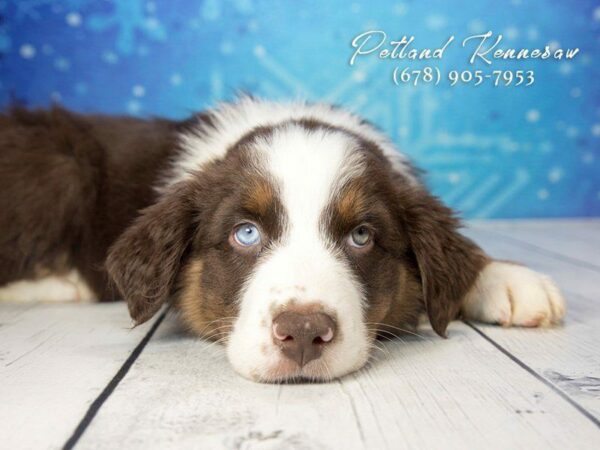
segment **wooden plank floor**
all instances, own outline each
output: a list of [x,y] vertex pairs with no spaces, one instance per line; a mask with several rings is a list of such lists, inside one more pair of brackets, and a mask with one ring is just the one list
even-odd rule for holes
[[349,449],[453,448],[600,448],[600,220],[562,220],[558,221],[511,221],[474,223],[465,232],[496,257],[520,261],[553,276],[566,294],[569,310],[564,326],[547,330],[508,329],[473,323],[453,322],[447,340],[436,337],[426,324],[419,331],[421,337],[409,336],[393,342],[385,342],[373,363],[359,372],[330,383],[295,385],[263,385],[244,380],[230,370],[222,348],[181,333],[174,313],[158,317],[153,323],[130,330],[125,305],[13,305],[0,302],[0,448],[59,448],[65,445],[86,449],[138,448]]
[[30,305],[0,303],[0,448],[9,449],[32,448],[60,448],[82,419],[88,408],[107,386],[142,339],[148,334],[151,324],[131,329],[124,304],[102,304],[88,305],[82,304]]

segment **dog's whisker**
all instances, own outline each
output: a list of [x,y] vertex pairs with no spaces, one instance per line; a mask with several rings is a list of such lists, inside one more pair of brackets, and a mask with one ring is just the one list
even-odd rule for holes
[[223,326],[216,327],[209,330],[208,332],[211,335],[215,334],[215,332],[224,330],[226,332],[230,332],[233,328],[233,326],[231,325],[221,325]]
[[[422,339],[427,339],[426,337],[421,335],[417,332],[406,329],[391,325],[382,323],[368,322],[367,321],[366,325],[374,325],[380,327],[392,328],[400,331],[404,333],[407,333],[413,335]],[[379,331],[387,331],[389,334],[390,332],[386,330],[379,329]]]
[[208,351],[218,350],[221,345],[226,343],[228,336],[221,336],[223,337],[219,337],[215,340],[209,343],[209,345],[203,348],[203,350]]
[[375,351],[379,351],[382,357],[389,357],[389,352],[381,348],[374,346],[370,348],[370,351],[368,360],[373,359],[378,361],[377,356],[380,355],[375,352]]
[[381,345],[380,345],[375,341],[371,343],[371,348],[381,351],[381,352],[389,355],[390,353],[388,349],[385,346]]
[[[197,333],[201,335],[206,332],[207,329],[214,323],[221,322],[225,322],[225,325],[229,325],[233,327],[233,322],[238,318],[234,316],[230,316],[228,317],[227,317],[216,319],[204,324],[203,328],[201,328]],[[227,322],[231,322],[232,323],[227,323]]]
[[[384,339],[391,342],[398,340],[401,342],[405,342],[402,338],[401,336],[386,330],[382,330],[378,329],[377,330],[373,330],[371,331],[375,331],[377,335],[377,339]],[[391,338],[381,333],[385,333],[392,336]]]
[[393,342],[396,340],[400,340],[401,338],[400,336],[396,334],[391,332],[387,332],[386,330],[380,330],[380,333],[378,334],[378,338],[385,339],[391,342]]

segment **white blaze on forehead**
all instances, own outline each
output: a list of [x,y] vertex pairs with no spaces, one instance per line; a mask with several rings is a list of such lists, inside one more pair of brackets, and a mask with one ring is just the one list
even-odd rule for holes
[[255,147],[265,159],[268,172],[277,182],[289,229],[284,234],[282,241],[286,245],[306,239],[323,241],[327,237],[321,235],[321,222],[323,214],[335,193],[350,179],[361,174],[364,169],[362,155],[358,150],[359,145],[352,137],[342,132],[318,128],[310,131],[299,125],[291,124],[275,129],[270,137],[255,142]]
[[244,97],[233,103],[223,103],[208,112],[210,116],[210,123],[200,120],[193,130],[180,134],[180,143],[182,152],[174,164],[172,172],[165,181],[166,186],[185,179],[211,161],[224,157],[228,149],[241,139],[247,133],[260,126],[276,126],[292,120],[310,119],[319,121],[328,125],[345,129],[377,145],[392,164],[393,168],[404,175],[409,182],[417,184],[419,180],[415,178],[407,158],[395,148],[394,144],[381,132],[363,120],[357,115],[346,110],[319,103],[311,104],[299,101],[293,102],[273,102]]

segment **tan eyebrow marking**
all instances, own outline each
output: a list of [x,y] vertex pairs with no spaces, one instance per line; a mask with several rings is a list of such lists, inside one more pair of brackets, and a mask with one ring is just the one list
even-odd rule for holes
[[243,206],[247,209],[259,215],[263,215],[267,214],[274,200],[275,194],[273,187],[270,182],[261,178],[259,179],[253,179],[251,182],[250,188],[244,200]]
[[338,213],[342,221],[347,223],[355,219],[357,215],[366,208],[366,200],[363,192],[358,183],[351,183],[347,188],[342,191],[341,196],[337,202],[336,207]]

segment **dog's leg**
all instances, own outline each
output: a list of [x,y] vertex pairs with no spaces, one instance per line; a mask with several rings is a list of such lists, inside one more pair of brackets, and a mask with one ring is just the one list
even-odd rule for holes
[[560,322],[565,315],[566,309],[564,300],[558,288],[550,278],[523,266],[508,262],[492,261],[484,267],[463,302],[462,311],[464,318],[490,323],[496,323],[506,326],[519,326],[528,327],[549,326]]
[[0,301],[24,303],[35,302],[91,302],[96,300],[95,295],[75,270],[65,274],[48,276],[33,280],[22,280],[13,282],[0,287]]

